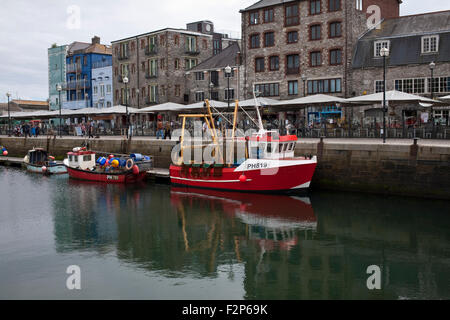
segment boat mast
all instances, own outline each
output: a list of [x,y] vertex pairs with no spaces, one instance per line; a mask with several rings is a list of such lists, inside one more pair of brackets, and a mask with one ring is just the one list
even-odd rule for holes
[[255,107],[258,119],[258,123],[259,131],[258,133],[263,133],[265,131],[263,126],[262,119],[260,114],[259,107],[260,106],[257,97],[256,99],[256,95],[255,86],[253,86],[253,95],[255,102]]

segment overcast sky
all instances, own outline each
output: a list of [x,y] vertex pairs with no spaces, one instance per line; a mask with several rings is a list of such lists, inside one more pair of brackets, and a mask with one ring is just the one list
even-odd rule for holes
[[[69,44],[74,41],[90,42],[93,35],[101,36],[101,42],[108,44],[114,40],[167,27],[184,28],[186,23],[201,20],[212,20],[217,31],[231,31],[240,34],[240,17],[239,10],[256,2],[258,0],[165,0],[161,1],[149,0],[1,0],[0,25],[0,102],[6,102],[6,91],[11,92],[14,98],[47,100],[48,96],[48,65],[47,50],[52,43]],[[405,15],[444,10],[450,10],[450,2],[446,0],[403,0],[401,14]],[[76,12],[69,10],[74,5],[80,9],[80,22],[77,26]]]

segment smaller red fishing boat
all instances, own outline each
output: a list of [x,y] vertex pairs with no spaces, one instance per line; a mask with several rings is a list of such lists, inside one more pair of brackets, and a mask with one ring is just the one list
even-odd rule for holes
[[152,157],[144,156],[140,154],[132,154],[126,157],[116,157],[113,155],[106,157],[100,157],[96,160],[96,153],[85,148],[74,148],[73,151],[68,153],[68,157],[63,161],[66,167],[70,178],[97,182],[112,183],[133,183],[141,181],[146,177],[146,172],[152,168]]

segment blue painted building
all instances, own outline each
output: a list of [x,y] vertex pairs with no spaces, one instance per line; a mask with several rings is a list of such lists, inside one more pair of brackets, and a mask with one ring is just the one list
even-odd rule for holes
[[110,47],[105,45],[100,44],[100,37],[94,37],[91,44],[76,42],[69,46],[68,53],[66,59],[66,97],[67,101],[63,103],[63,108],[68,109],[77,109],[94,107],[93,87],[92,83],[93,77],[93,69],[100,65],[111,68],[112,74],[112,52]]
[[93,108],[107,108],[113,106],[113,101],[112,78],[112,61],[105,61],[103,62],[94,63],[92,67],[92,74]]

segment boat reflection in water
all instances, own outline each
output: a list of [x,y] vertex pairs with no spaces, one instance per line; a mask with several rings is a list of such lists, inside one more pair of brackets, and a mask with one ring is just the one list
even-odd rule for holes
[[212,190],[195,189],[171,187],[171,203],[181,211],[188,207],[198,206],[202,201],[204,206],[213,209],[218,209],[231,218],[237,219],[246,226],[246,237],[250,240],[256,241],[260,246],[266,250],[273,250],[276,245],[282,250],[288,250],[298,243],[297,230],[315,230],[317,226],[316,218],[311,204],[309,198],[305,197],[302,198],[278,195],[267,195],[252,193],[224,192]]
[[[208,190],[176,188],[164,185],[140,186],[102,185],[83,182],[57,180],[64,192],[52,193],[54,228],[57,252],[81,256],[87,251],[97,254],[101,259],[100,270],[106,262],[127,266],[125,271],[111,275],[112,283],[119,288],[124,297],[136,297],[148,299],[190,298],[199,299],[351,299],[450,298],[450,254],[448,202],[353,194],[317,192],[311,195],[311,199],[285,196],[217,192]],[[376,265],[382,269],[382,291],[370,291],[367,287],[367,266]],[[141,274],[146,275],[131,284],[126,280]],[[103,281],[92,278],[92,286],[104,286]],[[109,298],[106,290],[103,298]]]

